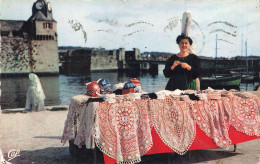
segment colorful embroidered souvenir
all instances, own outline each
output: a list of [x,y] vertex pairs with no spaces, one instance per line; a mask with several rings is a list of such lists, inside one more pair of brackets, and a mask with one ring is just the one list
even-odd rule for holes
[[134,88],[136,88],[136,85],[134,83],[130,82],[126,82],[122,91],[123,96],[124,94],[133,93],[135,92]]
[[142,92],[141,85],[138,79],[137,78],[133,78],[129,80],[129,81],[133,83],[138,87],[134,88],[136,94],[137,93],[141,93]]
[[131,78],[133,79],[128,80],[133,83],[137,86],[141,86],[141,85],[138,79],[136,78]]
[[102,78],[97,81],[100,87],[100,90],[101,94],[107,94],[112,93],[112,91],[111,87],[112,87],[110,83],[107,79]]
[[86,83],[87,89],[86,95],[93,97],[97,97],[100,95],[98,95],[100,92],[100,87],[98,83],[96,82],[89,82],[91,83]]

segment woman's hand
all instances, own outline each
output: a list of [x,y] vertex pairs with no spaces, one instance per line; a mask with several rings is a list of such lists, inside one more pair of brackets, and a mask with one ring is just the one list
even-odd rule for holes
[[171,65],[171,70],[172,70],[181,63],[181,62],[177,60],[175,61],[174,62],[172,66]]
[[183,62],[179,64],[181,65],[181,67],[190,71],[191,70],[191,66],[188,64]]

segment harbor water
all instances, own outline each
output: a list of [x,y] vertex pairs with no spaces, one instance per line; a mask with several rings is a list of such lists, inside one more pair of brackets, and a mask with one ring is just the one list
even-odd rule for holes
[[[45,94],[46,95],[45,104],[46,106],[59,105],[68,105],[71,97],[79,94],[83,94],[86,92],[86,88],[85,84],[92,81],[96,81],[100,78],[104,78],[109,80],[111,84],[114,84],[127,81],[134,77],[139,79],[143,90],[150,93],[159,91],[164,89],[168,81],[168,78],[165,78],[163,74],[164,65],[159,65],[159,68],[157,76],[151,73],[137,72],[137,71],[122,73],[114,72],[96,73],[92,73],[89,75],[84,75],[70,76],[66,75],[52,76],[47,76],[39,77]],[[28,77],[5,77],[1,79],[1,109],[20,108],[25,107],[26,95],[30,82]],[[253,82],[249,83],[241,83],[240,88],[237,88],[243,91],[252,91],[260,84],[257,82]]]

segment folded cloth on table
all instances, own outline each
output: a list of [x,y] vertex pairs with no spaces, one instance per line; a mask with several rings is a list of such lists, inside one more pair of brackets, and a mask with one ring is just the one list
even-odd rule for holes
[[84,103],[88,106],[89,103],[92,102],[104,102],[105,101],[104,98],[90,98]]
[[141,99],[149,99],[150,98],[148,94],[142,94],[141,97]]
[[124,100],[124,95],[116,95],[116,101],[121,102],[125,101]]
[[115,93],[117,95],[122,95],[122,89],[117,89],[114,91],[112,92]]
[[112,88],[113,92],[114,92],[119,89],[120,90],[122,90],[124,86],[125,83],[116,83],[118,84],[114,84]]
[[180,97],[180,101],[186,101],[186,102],[190,100],[189,95],[181,95]]
[[104,98],[105,101],[109,103],[115,103],[116,101],[115,97],[116,99],[116,95],[114,94],[106,94]]
[[197,95],[201,101],[202,100],[207,101],[208,99],[207,100],[207,95],[205,93],[201,93]]
[[142,93],[133,93],[134,97],[134,99],[141,99],[141,97]]
[[181,95],[184,91],[177,89],[173,91],[171,91],[171,95]]
[[190,100],[198,100],[196,101],[200,100],[199,96],[198,96],[194,94],[188,94]]
[[252,96],[253,94],[246,92],[235,92],[234,95],[242,98],[248,98]]
[[216,100],[221,99],[221,94],[217,93],[208,93],[207,95],[207,99],[210,100]]
[[165,99],[165,96],[170,96],[172,93],[172,91],[166,90],[162,90],[157,92],[156,91],[157,99]]
[[143,99],[149,98],[153,99],[157,99],[157,97],[158,99],[157,94],[153,93],[148,93],[146,94],[142,94],[141,97]]
[[134,94],[130,92],[130,93],[124,95],[124,100],[131,101],[131,100],[135,100],[135,98]]

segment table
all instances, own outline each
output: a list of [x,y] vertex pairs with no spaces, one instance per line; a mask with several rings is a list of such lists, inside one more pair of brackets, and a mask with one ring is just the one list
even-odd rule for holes
[[231,145],[255,139],[260,138],[260,113],[259,115],[260,104],[259,99],[254,95],[247,93],[246,95],[236,92],[229,92],[223,96],[212,96],[223,92],[215,92],[214,94],[210,93],[205,94],[208,99],[198,101],[187,99],[187,95],[180,99],[181,96],[168,95],[161,99],[129,99],[129,95],[125,97],[121,96],[116,101],[108,102],[92,102],[87,105],[83,103],[87,101],[90,97],[83,95],[79,95],[72,97],[63,133],[62,142],[65,144],[67,140],[75,138],[75,144],[81,147],[84,143],[87,148],[94,148],[95,144],[104,154],[105,163],[126,162],[131,162],[133,163],[141,161],[141,156],[151,154],[174,152],[183,155],[189,150],[206,149],[220,147],[227,147]]

